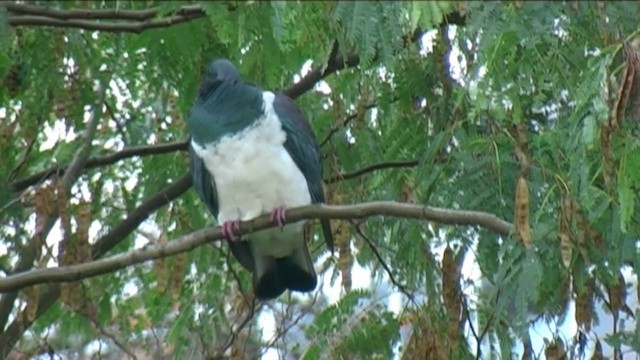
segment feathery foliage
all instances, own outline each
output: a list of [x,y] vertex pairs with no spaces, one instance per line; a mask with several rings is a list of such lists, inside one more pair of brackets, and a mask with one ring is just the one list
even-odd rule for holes
[[[562,338],[562,352],[590,357],[597,343],[607,357],[640,350],[638,324],[633,318],[640,294],[637,290],[640,169],[640,50],[637,2],[467,2],[463,1],[251,2],[224,1],[172,2],[33,1],[0,3],[0,269],[5,277],[31,270],[89,261],[170,241],[215,223],[189,184],[185,121],[207,64],[216,57],[230,58],[248,80],[271,90],[285,90],[308,116],[322,148],[328,202],[335,205],[385,200],[489,213],[514,225],[511,235],[496,234],[463,217],[458,228],[432,221],[388,217],[332,221],[339,253],[328,255],[315,235],[310,246],[322,279],[317,290],[309,295],[287,294],[270,303],[254,302],[250,275],[232,258],[226,245],[217,242],[186,253],[126,267],[69,284],[43,283],[0,296],[0,358],[34,358],[51,352],[64,359],[89,358],[96,353],[113,358],[342,358],[383,359],[508,358],[549,353]],[[95,135],[85,137],[92,120],[97,121]],[[82,147],[91,147],[88,160],[79,156]]]

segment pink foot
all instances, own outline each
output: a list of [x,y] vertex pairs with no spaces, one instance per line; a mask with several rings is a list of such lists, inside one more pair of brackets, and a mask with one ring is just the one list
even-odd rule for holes
[[280,229],[282,230],[284,226],[284,222],[286,218],[286,207],[285,209],[284,205],[273,210],[272,214],[271,215],[271,220],[277,223]]
[[239,230],[239,220],[234,220],[232,221],[225,221],[221,226],[221,231],[224,236],[229,240],[234,242],[239,240],[239,236],[238,238],[233,232]]

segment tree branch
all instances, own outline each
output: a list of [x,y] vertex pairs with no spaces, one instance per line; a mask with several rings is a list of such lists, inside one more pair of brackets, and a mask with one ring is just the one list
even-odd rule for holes
[[179,15],[172,16],[157,20],[150,20],[142,22],[127,23],[109,22],[100,22],[81,20],[61,20],[53,18],[38,16],[25,15],[23,16],[9,16],[9,25],[14,26],[49,26],[54,27],[77,28],[92,31],[129,32],[138,34],[150,29],[164,28],[183,23],[196,19],[202,18],[202,16],[196,15],[189,15],[185,16]]
[[[159,9],[134,10],[102,9],[81,9],[65,10],[22,4],[9,3],[5,5],[9,12],[8,23],[12,26],[50,26],[57,27],[78,28],[93,31],[97,30],[102,31],[139,33],[150,29],[167,27],[205,17],[206,13],[199,5],[184,6],[178,9],[169,16],[159,19],[155,19],[159,13]],[[99,22],[90,20],[130,20],[127,22]],[[234,6],[228,10],[235,10]]]
[[[110,165],[122,160],[133,157],[165,154],[177,151],[186,151],[188,146],[188,140],[156,145],[145,145],[126,148],[120,151],[111,154],[88,159],[85,164],[84,170],[87,170],[102,166]],[[350,173],[340,174],[324,180],[328,184],[332,184],[341,181],[356,178],[371,172],[382,169],[393,168],[414,167],[420,162],[417,160],[409,160],[407,161],[394,161],[381,163],[370,165]],[[50,168],[16,181],[12,183],[13,191],[18,192],[47,179],[53,176],[60,176],[66,173],[68,167],[64,166],[55,166]]]
[[370,165],[355,171],[349,173],[339,174],[328,179],[324,180],[326,184],[330,184],[359,177],[377,170],[385,169],[390,168],[398,168],[413,167],[419,164],[419,160],[408,160],[406,161],[398,161],[384,162]]
[[285,89],[281,92],[293,99],[297,98],[311,89],[320,81],[332,74],[336,72],[344,69],[358,66],[360,62],[360,57],[356,54],[350,54],[345,58],[336,52],[331,55],[327,62],[327,67],[319,67],[308,73],[296,83]]
[[84,169],[92,149],[92,144],[97,126],[99,117],[96,114],[102,106],[103,101],[101,99],[90,112],[90,116],[85,130],[83,136],[83,142],[76,152],[72,161],[62,178],[62,183],[64,187],[65,191],[69,192],[77,179]]
[[[163,154],[179,151],[186,151],[188,146],[187,140],[183,141],[154,145],[145,145],[126,148],[118,152],[107,155],[91,158],[87,160],[84,170],[86,170],[102,166],[113,164],[121,160],[137,156],[143,156]],[[68,167],[66,166],[55,166],[45,170],[16,181],[12,183],[13,190],[18,192],[23,190],[30,186],[34,185],[55,175],[59,176],[65,173]]]
[[[0,292],[14,291],[26,287],[44,283],[76,281],[86,278],[106,274],[133,265],[190,251],[206,243],[224,238],[220,227],[211,227],[197,231],[161,245],[149,246],[145,248],[81,264],[52,268],[37,269],[13,275],[0,279]],[[286,224],[309,219],[345,219],[366,218],[376,216],[386,216],[427,220],[452,225],[469,225],[483,227],[505,236],[511,231],[512,225],[492,214],[474,211],[462,211],[438,208],[405,203],[380,201],[347,206],[313,205],[290,209],[287,213]],[[276,226],[272,222],[270,215],[266,214],[252,220],[241,222],[237,234],[242,235]]]
[[[157,210],[180,196],[190,188],[191,184],[191,176],[185,175],[175,182],[162,190],[135,209],[125,220],[96,242],[92,249],[92,258],[96,259],[101,257],[134,231],[138,226]],[[58,299],[60,295],[60,288],[58,284],[51,284],[48,290],[39,297],[37,313],[34,320],[29,320],[24,316],[17,316],[7,328],[5,331],[0,333],[0,358],[5,358],[17,342],[23,333],[32,323],[49,309]]]
[[[42,16],[63,20],[79,19],[104,20],[133,20],[142,21],[154,19],[158,14],[158,9],[132,10],[110,9],[74,9],[64,10],[52,8],[47,8],[27,4],[11,3],[5,3],[6,9],[10,12],[16,14]],[[205,15],[203,9],[198,5],[188,5],[178,9],[172,14],[177,15]]]
[[[324,146],[332,137],[336,132],[345,127],[354,119],[359,116],[364,114],[355,113],[350,115],[345,118],[340,126],[336,126],[332,127],[319,144],[320,147]],[[365,112],[378,106],[374,103],[368,105],[363,108]],[[395,99],[390,102],[390,103],[395,102]]]
[[170,185],[169,185],[154,195],[129,214],[126,219],[97,241],[92,249],[92,257],[96,259],[101,257],[109,251],[125,238],[138,228],[138,226],[148,218],[153,213],[159,209],[182,195],[191,188],[192,182],[191,174],[186,174]]

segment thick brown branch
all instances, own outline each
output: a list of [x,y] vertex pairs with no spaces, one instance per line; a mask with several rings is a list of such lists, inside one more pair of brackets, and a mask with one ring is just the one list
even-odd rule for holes
[[[10,3],[5,3],[6,9],[11,13],[16,14],[41,16],[53,18],[61,20],[82,19],[87,20],[134,20],[141,21],[150,20],[158,15],[158,9],[132,10],[110,9],[73,9],[65,10],[52,8],[48,8],[26,4]],[[173,15],[199,15],[204,16],[204,10],[198,5],[189,5],[182,7],[175,11]]]
[[[174,25],[205,17],[207,13],[198,5],[192,5],[182,6],[165,18],[156,18],[159,14],[159,9],[155,8],[142,10],[96,9],[74,9],[66,10],[23,4],[9,3],[5,5],[9,13],[8,21],[11,26],[46,26],[76,28],[88,30],[95,30],[115,32],[125,32],[140,33],[149,29],[168,27]],[[129,20],[124,22],[111,21],[107,22],[94,20]],[[235,6],[228,9],[234,10]]]
[[[129,235],[144,221],[153,213],[163,206],[167,204],[180,196],[190,188],[191,184],[191,176],[185,175],[174,183],[168,186],[146,201],[137,208],[123,221],[116,227],[103,237],[97,241],[92,250],[93,260],[101,257]],[[0,358],[5,358],[20,338],[25,330],[29,328],[33,321],[26,320],[26,317],[18,316],[7,328],[4,332],[0,333]],[[52,284],[47,291],[42,294],[38,301],[38,309],[36,315],[36,319],[46,312],[58,299],[60,295],[60,287],[56,284]]]
[[[113,164],[121,160],[137,156],[143,156],[163,154],[179,151],[187,151],[187,141],[176,142],[154,145],[145,145],[126,148],[118,152],[107,155],[92,158],[88,159],[85,165],[85,170],[107,165]],[[60,175],[64,174],[67,168],[66,166],[56,166],[37,173],[23,179],[17,180],[11,184],[15,192],[21,191],[30,186],[34,185],[55,175]]]
[[417,160],[409,160],[407,161],[396,161],[379,163],[367,166],[358,170],[349,173],[339,174],[333,177],[326,179],[324,183],[330,184],[359,177],[377,170],[392,168],[399,168],[412,167],[416,166],[420,162]]
[[204,17],[201,15],[175,15],[156,20],[148,20],[140,22],[99,22],[75,19],[67,20],[61,20],[54,18],[40,16],[26,15],[10,16],[8,21],[10,26],[48,26],[55,27],[78,28],[86,30],[95,31],[123,32],[140,33],[146,30],[159,28],[163,28],[186,22]]
[[126,219],[119,224],[108,233],[97,241],[92,249],[92,255],[94,259],[100,258],[133,232],[143,222],[152,214],[159,209],[170,202],[179,197],[191,188],[192,182],[190,174],[186,174],[173,183],[160,191],[146,201],[129,214]]
[[[81,264],[54,268],[37,269],[9,276],[0,280],[0,292],[14,291],[29,286],[45,283],[74,281],[94,276],[106,274],[129,266],[190,251],[197,247],[214,240],[220,240],[224,238],[220,227],[212,227],[197,231],[165,244],[152,246],[103,259]],[[373,202],[361,204],[340,206],[322,205],[311,205],[288,210],[286,222],[291,223],[307,219],[349,219],[364,218],[376,216],[386,216],[427,220],[452,225],[467,225],[483,227],[502,235],[508,235],[513,225],[492,214],[474,211],[462,211],[445,209],[398,202]],[[242,222],[237,234],[242,235],[269,228],[274,226],[269,213],[253,220]]]

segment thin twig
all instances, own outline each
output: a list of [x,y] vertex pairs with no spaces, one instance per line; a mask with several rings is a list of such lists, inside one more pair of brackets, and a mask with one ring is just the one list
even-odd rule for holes
[[415,303],[414,296],[407,290],[405,286],[398,282],[395,278],[391,270],[378,251],[372,240],[363,232],[360,225],[357,225],[352,222],[352,225],[354,225],[355,230],[362,238],[367,244],[372,252],[387,274],[392,284],[394,285],[413,302]]
[[110,117],[114,122],[116,126],[116,130],[119,135],[121,136],[123,143],[125,147],[128,147],[129,143],[124,125],[123,124],[118,118],[117,120],[116,114],[109,102],[105,100],[104,104],[108,113]]
[[20,170],[27,162],[29,155],[33,149],[35,142],[36,144],[37,136],[33,136],[29,141],[25,150],[19,162],[11,172],[8,178],[9,180],[13,180]]
[[[352,120],[360,116],[362,114],[356,113],[350,115],[345,118],[340,126],[336,126],[332,127],[319,144],[320,147],[324,146],[333,136],[336,133],[341,129],[345,128]],[[369,110],[374,108],[377,106],[375,103],[366,106],[364,111]]]
[[232,325],[229,336],[227,340],[223,346],[220,352],[225,353],[233,344],[235,340],[238,335],[250,321],[253,317],[258,310],[259,312],[263,305],[263,304],[256,306],[256,302],[254,300],[249,309],[249,313],[245,317],[241,323],[234,329]]
[[[100,156],[88,159],[85,164],[84,170],[88,170],[94,168],[113,164],[119,161],[133,157],[140,156],[157,155],[171,153],[177,151],[186,151],[188,146],[187,140],[175,142],[155,145],[145,145],[130,147],[108,155]],[[41,171],[26,178],[18,180],[12,183],[13,191],[21,191],[30,186],[34,185],[55,175],[64,175],[69,167],[63,166],[54,166],[54,167]]]
[[419,160],[408,160],[406,161],[396,161],[384,162],[370,165],[365,167],[349,173],[339,174],[325,180],[326,184],[331,184],[342,181],[360,177],[361,176],[378,170],[392,168],[401,168],[414,167],[419,164]]

